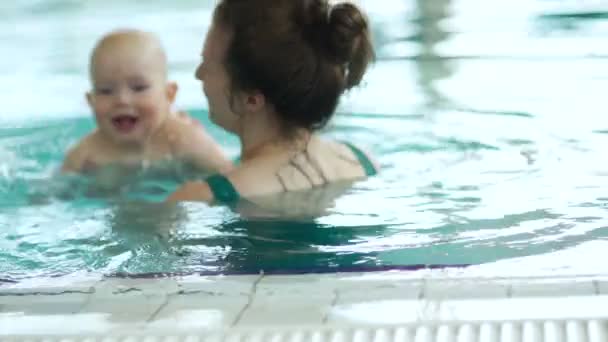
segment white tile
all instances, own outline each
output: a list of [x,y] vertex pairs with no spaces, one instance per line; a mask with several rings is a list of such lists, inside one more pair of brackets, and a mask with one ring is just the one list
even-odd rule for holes
[[337,285],[338,294],[335,302],[328,314],[328,323],[346,323],[355,321],[362,324],[398,324],[420,319],[420,298],[422,294],[424,281],[403,272],[384,273],[354,274],[340,276]]
[[337,304],[346,304],[376,300],[415,300],[421,298],[423,289],[423,282],[418,280],[414,280],[394,281],[389,280],[385,281],[362,282],[344,283],[339,284],[338,293],[336,301]]
[[95,288],[95,293],[91,295],[86,304],[82,309],[80,313],[94,313],[109,314],[108,319],[114,323],[133,322],[145,322],[167,302],[168,295],[178,291],[177,282],[173,279],[168,278],[156,279],[124,279],[112,278],[100,282]]
[[[69,314],[39,315],[7,314],[0,314],[0,341],[5,336],[39,336],[48,340],[53,340],[52,335],[57,336],[95,334],[106,334],[122,330],[142,328],[140,326],[132,324],[119,324],[113,323],[107,319],[108,314]],[[23,340],[25,339],[17,337],[16,340]],[[37,340],[33,338],[29,341]]]
[[477,299],[440,301],[390,300],[363,302],[345,305],[335,305],[330,311],[328,324],[354,324],[363,325],[378,324],[382,325],[391,324],[411,324],[425,322],[456,322],[460,321],[481,322],[495,322],[548,319],[546,320],[581,319],[592,317],[600,319],[608,318],[608,296],[590,296],[586,297],[534,298]]
[[481,279],[477,280],[465,280],[445,279],[447,280],[432,279],[424,282],[423,292],[421,297],[425,299],[432,300],[462,299],[473,298],[507,298],[510,284],[506,281],[490,281]]
[[94,286],[100,281],[95,278],[74,280],[70,278],[59,278],[53,279],[43,278],[41,279],[29,279],[13,284],[5,284],[0,287],[0,295],[17,295],[40,294],[44,294],[55,295],[65,293],[90,293],[94,292]]
[[594,288],[597,294],[606,295],[608,295],[608,280],[596,280],[594,284]]
[[254,285],[262,276],[240,275],[238,276],[192,276],[177,278],[176,281],[178,285],[178,292],[184,294],[194,294],[199,293],[218,296],[225,295],[249,295],[253,289]]
[[579,281],[570,279],[571,280],[541,280],[533,281],[529,280],[513,281],[511,285],[511,297],[539,297],[552,296],[556,297],[565,296],[587,296],[596,294],[596,290],[592,281],[588,280]]
[[95,287],[95,296],[130,295],[142,295],[165,294],[176,293],[178,290],[178,284],[176,280],[172,278],[142,279],[118,278],[109,278],[97,283]]
[[[281,325],[306,325],[323,324],[328,314],[331,307],[333,298],[329,295],[311,293],[304,296],[299,295],[295,296],[273,295],[256,295],[251,303],[238,322],[238,326],[244,326],[264,324]],[[310,289],[312,293],[315,289]]]
[[47,295],[4,295],[0,296],[0,313],[22,313],[30,315],[45,314],[69,314],[79,312],[85,304],[90,294],[82,293],[65,293],[67,294]]
[[351,303],[343,304],[337,304],[329,309],[327,324],[350,325],[374,325],[378,324],[383,325],[406,324],[423,320],[423,318],[430,320],[434,319],[436,315],[428,315],[426,312],[432,309],[421,310],[421,302],[417,300],[370,300],[368,301],[358,301]]
[[251,303],[238,322],[239,326],[244,326],[262,324],[291,325],[306,324],[322,324],[335,298],[336,277],[330,275],[308,274],[306,275],[282,276],[265,276],[257,283]]
[[160,294],[148,294],[134,293],[130,293],[111,295],[113,296],[91,296],[86,304],[79,313],[109,314],[108,320],[114,323],[137,322],[145,322],[166,303],[166,295]]
[[149,323],[149,327],[191,329],[206,329],[227,327],[233,324],[239,315],[245,308],[249,300],[249,295],[233,294],[219,294],[215,293],[201,292],[202,293],[180,294],[175,294],[168,297],[168,302],[153,318]]
[[338,284],[336,277],[328,275],[308,274],[306,275],[278,276],[264,276],[256,285],[256,296],[290,296],[299,298],[311,296],[316,296],[333,297]]

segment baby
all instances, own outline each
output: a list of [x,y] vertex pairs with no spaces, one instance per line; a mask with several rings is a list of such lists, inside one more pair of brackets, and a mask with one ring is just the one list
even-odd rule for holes
[[123,30],[113,32],[103,37],[96,45],[91,55],[90,64],[90,77],[92,84],[92,90],[86,94],[86,98],[95,116],[97,128],[69,151],[62,167],[62,172],[87,172],[111,165],[134,167],[142,167],[164,160],[186,162],[204,171],[213,172],[224,172],[231,168],[232,164],[214,140],[207,134],[202,125],[184,113],[171,113],[171,106],[177,93],[177,84],[167,81],[167,60],[159,39],[153,34],[135,30]]

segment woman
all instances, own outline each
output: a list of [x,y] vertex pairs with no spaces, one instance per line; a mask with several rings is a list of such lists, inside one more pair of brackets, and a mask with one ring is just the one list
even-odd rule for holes
[[208,100],[210,117],[213,122],[238,136],[242,147],[240,165],[223,175],[214,175],[202,182],[188,182],[170,196],[169,201],[201,201],[231,205],[237,203],[239,199],[315,188],[339,181],[350,181],[374,174],[378,170],[368,156],[353,145],[321,139],[315,132],[324,126],[331,117],[343,92],[358,85],[374,55],[370,40],[367,20],[357,7],[346,2],[332,6],[325,0],[221,0],[215,9],[212,25],[207,35],[202,54],[203,60],[196,72],[196,77],[203,82],[203,90]]

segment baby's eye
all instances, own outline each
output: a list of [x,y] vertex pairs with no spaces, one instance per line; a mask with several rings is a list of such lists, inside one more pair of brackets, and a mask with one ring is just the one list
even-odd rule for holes
[[137,84],[132,86],[132,90],[133,90],[137,92],[142,92],[148,89],[150,87],[146,84]]
[[112,93],[112,88],[108,87],[98,87],[100,88],[95,88],[95,93],[101,95],[111,95]]

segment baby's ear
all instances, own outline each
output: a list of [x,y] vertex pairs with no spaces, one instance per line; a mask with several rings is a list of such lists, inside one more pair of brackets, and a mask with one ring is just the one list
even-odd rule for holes
[[172,104],[175,100],[178,89],[178,86],[176,82],[168,82],[166,89],[166,93],[168,101]]
[[90,92],[86,92],[85,95],[86,100],[90,107],[93,107],[94,99],[93,94]]

